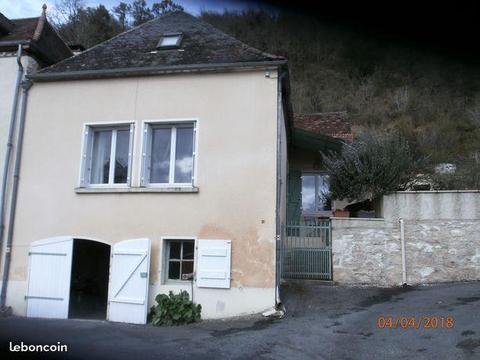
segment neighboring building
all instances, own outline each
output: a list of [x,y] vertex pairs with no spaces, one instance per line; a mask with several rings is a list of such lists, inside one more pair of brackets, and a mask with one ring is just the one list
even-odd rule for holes
[[298,113],[294,114],[294,128],[310,132],[315,134],[328,136],[337,139],[348,141],[353,141],[353,136],[352,127],[346,111],[341,111],[337,112],[311,113]]
[[353,140],[353,133],[346,112],[329,112],[325,113],[294,114],[292,143],[288,152],[289,165],[288,178],[288,222],[295,222],[331,216],[334,211],[343,209],[348,203],[344,201],[331,201],[329,197],[329,186],[328,177],[324,170],[321,154],[333,151],[339,151],[343,142]]
[[153,20],[37,73],[29,78],[35,83],[30,89],[7,296],[7,303],[17,315],[62,318],[73,317],[98,318],[143,324],[157,294],[185,290],[201,305],[203,318],[218,318],[258,312],[276,306],[279,274],[276,268],[276,247],[286,215],[287,138],[291,129],[288,93],[288,73],[285,59],[256,50],[184,12],[174,12]]
[[[0,192],[0,202],[3,206],[0,210],[0,253],[1,265],[0,274],[3,274],[4,256],[6,252],[5,239],[9,231],[8,226],[8,219],[10,196],[12,189],[12,185],[15,157],[18,147],[19,119],[21,112],[21,105],[24,101],[22,87],[22,83],[26,75],[35,73],[38,69],[51,65],[73,55],[68,47],[58,35],[46,19],[46,6],[44,6],[41,16],[33,18],[17,19],[9,19],[0,13],[0,171],[2,178],[2,184]],[[5,167],[9,169],[6,177],[4,175]]]
[[14,95],[16,91],[16,81],[18,69],[17,60],[18,47],[22,44],[22,63],[26,72],[31,73],[42,67],[51,65],[72,55],[68,47],[57,34],[53,28],[46,19],[45,10],[41,16],[33,18],[17,19],[7,19],[4,15],[0,13],[0,128],[0,168],[3,168],[4,156],[6,146],[6,142]]

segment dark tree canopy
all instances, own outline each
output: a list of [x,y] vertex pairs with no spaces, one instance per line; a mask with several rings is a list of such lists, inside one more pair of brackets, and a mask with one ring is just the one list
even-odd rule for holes
[[134,0],[131,4],[122,1],[109,12],[102,4],[95,7],[85,7],[85,2],[82,0],[61,0],[57,2],[52,15],[52,19],[62,37],[69,43],[81,44],[87,48],[106,40],[134,26],[136,26],[169,12],[183,10],[182,6],[177,4],[171,0],[164,0],[153,3],[150,8],[145,0]]

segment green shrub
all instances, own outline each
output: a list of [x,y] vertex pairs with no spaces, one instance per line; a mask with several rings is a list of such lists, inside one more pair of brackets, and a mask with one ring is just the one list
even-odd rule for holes
[[412,181],[419,172],[421,161],[415,159],[407,141],[394,132],[390,133],[370,131],[365,131],[352,143],[345,143],[341,153],[323,154],[324,165],[329,175],[330,187],[330,192],[333,199],[346,199],[350,201],[371,200],[376,199],[389,192],[405,189],[408,183]]
[[186,291],[182,291],[178,294],[174,294],[171,290],[168,296],[164,294],[157,295],[155,299],[158,304],[151,308],[151,324],[159,326],[166,325],[168,326],[185,324],[194,322],[200,320],[201,316],[201,305],[196,305],[189,299],[189,295]]

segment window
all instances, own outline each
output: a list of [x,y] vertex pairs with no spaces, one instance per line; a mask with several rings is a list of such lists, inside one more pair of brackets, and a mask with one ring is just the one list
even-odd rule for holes
[[81,186],[102,186],[127,185],[130,181],[132,144],[133,138],[133,124],[122,126],[86,126],[84,137],[85,138],[82,161]]
[[331,200],[329,196],[329,188],[328,175],[322,174],[304,174],[302,177],[302,209],[303,213],[313,215],[327,211],[331,211]]
[[179,47],[183,37],[183,33],[167,33],[163,34],[159,41],[157,45],[157,49],[162,48],[175,48]]
[[150,184],[162,186],[193,186],[194,178],[195,136],[195,122],[183,122],[181,123],[152,123],[146,124],[144,131],[145,138],[144,143],[143,160],[142,185],[146,185]]
[[194,267],[194,252],[195,244],[194,240],[166,240],[167,267],[166,272],[168,280],[189,280],[193,279]]

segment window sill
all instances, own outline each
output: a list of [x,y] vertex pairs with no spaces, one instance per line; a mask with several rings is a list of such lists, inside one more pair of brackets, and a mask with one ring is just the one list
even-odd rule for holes
[[194,279],[188,280],[173,280],[169,279],[171,280],[165,280],[162,285],[167,286],[175,287],[179,287],[190,286],[193,280]]
[[117,187],[118,188],[112,187],[111,188],[105,187],[88,187],[84,188],[75,188],[75,192],[78,194],[90,194],[97,193],[95,194],[110,193],[198,193],[200,188],[196,187],[121,187],[123,188]]

